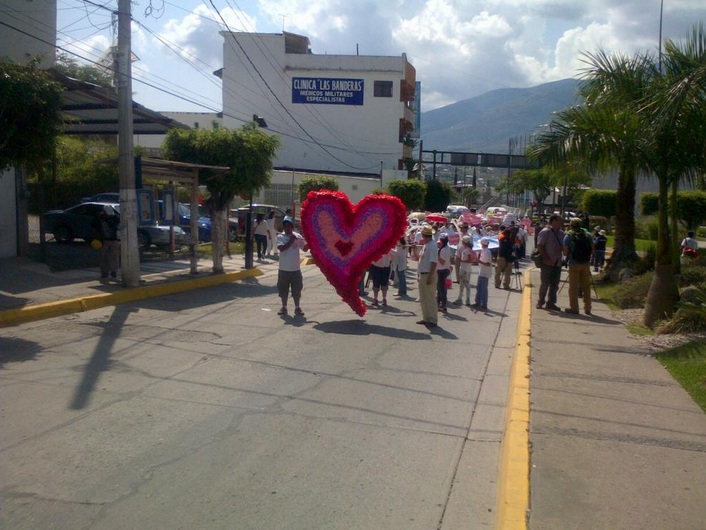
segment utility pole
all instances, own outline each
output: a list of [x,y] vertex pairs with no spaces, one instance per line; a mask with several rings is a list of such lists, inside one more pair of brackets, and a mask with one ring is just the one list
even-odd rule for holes
[[136,195],[133,150],[133,129],[131,59],[131,7],[130,0],[118,0],[118,42],[116,62],[117,70],[115,76],[118,94],[118,126],[120,205],[121,226],[120,230],[121,242],[121,263],[122,283],[123,287],[138,287],[140,280],[140,269],[137,236],[137,199]]

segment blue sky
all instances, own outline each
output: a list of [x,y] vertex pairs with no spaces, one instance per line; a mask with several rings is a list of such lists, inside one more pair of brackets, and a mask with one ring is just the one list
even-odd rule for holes
[[[361,55],[407,55],[422,83],[422,108],[423,112],[499,88],[524,87],[580,75],[582,52],[594,52],[600,48],[630,54],[637,50],[656,52],[658,48],[660,0],[357,0],[212,0],[133,0],[133,51],[140,59],[132,65],[134,100],[155,110],[207,112],[221,111],[220,81],[211,73],[222,66],[222,39],[218,32],[226,27],[233,31],[276,33],[284,30],[310,37],[313,54],[355,54],[357,47]],[[117,9],[117,0],[58,0],[58,46],[97,62],[104,54],[117,34],[110,11]],[[702,0],[664,0],[663,38],[679,39],[685,36],[696,22],[706,21],[706,3]]]

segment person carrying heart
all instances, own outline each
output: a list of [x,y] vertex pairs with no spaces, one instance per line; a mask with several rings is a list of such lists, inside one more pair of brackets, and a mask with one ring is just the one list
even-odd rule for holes
[[304,313],[300,307],[300,301],[303,284],[300,261],[300,250],[308,251],[308,247],[305,239],[293,230],[294,225],[291,217],[284,217],[283,222],[283,232],[277,235],[277,248],[280,254],[277,286],[279,295],[282,301],[282,306],[278,313],[281,317],[288,314],[287,304],[290,290],[295,307],[295,315],[304,317]]

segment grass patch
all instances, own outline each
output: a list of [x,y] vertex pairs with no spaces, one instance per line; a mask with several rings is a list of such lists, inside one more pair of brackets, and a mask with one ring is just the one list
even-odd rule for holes
[[[656,241],[641,239],[635,239],[635,250],[639,252],[645,252],[651,247],[656,247],[657,243]],[[609,248],[614,248],[615,240],[615,236],[607,236],[607,242],[606,246]]]
[[631,334],[641,336],[649,336],[654,335],[654,330],[644,326],[641,322],[635,321],[625,325],[627,329]]
[[608,305],[612,311],[616,311],[620,309],[614,302],[614,297],[616,292],[620,285],[621,284],[615,283],[607,283],[609,284],[595,283],[594,281],[594,286],[599,299]]
[[[197,246],[197,253],[200,258],[211,258],[213,250],[213,243],[202,243]],[[235,242],[230,242],[230,250],[231,254],[236,255],[241,255],[245,254],[245,247],[244,242],[240,241]],[[227,256],[227,251],[223,254]]]
[[701,341],[689,343],[657,354],[657,358],[703,410],[706,412],[706,344]]

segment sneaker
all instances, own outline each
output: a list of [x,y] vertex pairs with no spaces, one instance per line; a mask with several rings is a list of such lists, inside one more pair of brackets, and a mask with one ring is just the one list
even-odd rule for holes
[[304,313],[302,309],[298,307],[296,308],[295,309],[295,315],[300,316],[304,316]]
[[536,305],[536,309],[542,309],[544,306],[544,302],[538,302]]
[[452,303],[455,305],[462,305],[462,300],[463,299],[459,298],[457,299]]
[[383,298],[382,301],[382,306],[387,306],[387,302],[386,298]]
[[570,308],[566,308],[563,310],[567,313],[572,314],[579,314],[579,312],[578,310],[574,310]]
[[428,328],[433,328],[437,327],[437,323],[431,322],[425,322],[424,325]]
[[379,303],[377,299],[374,299],[372,303],[372,307],[376,308],[379,307]]
[[426,325],[428,323],[424,320],[419,320],[421,321],[417,321],[416,324],[422,325]]
[[545,307],[546,307],[547,310],[554,311],[561,311],[561,309],[555,304],[551,303],[547,303]]
[[277,315],[284,316],[288,314],[287,308],[286,307],[282,307],[277,313]]

